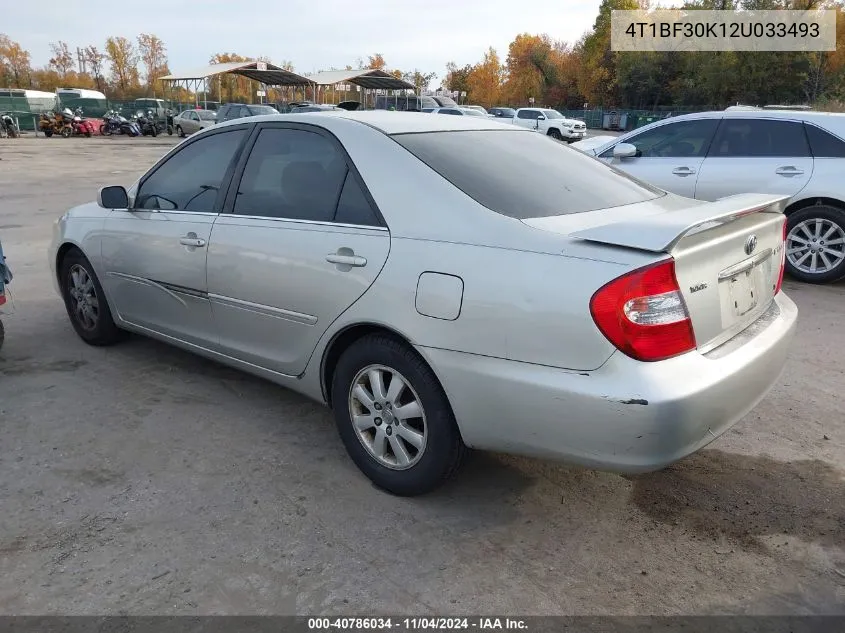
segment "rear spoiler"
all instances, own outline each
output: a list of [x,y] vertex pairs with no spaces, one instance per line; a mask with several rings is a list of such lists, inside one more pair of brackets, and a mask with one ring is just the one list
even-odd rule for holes
[[628,221],[616,222],[584,229],[570,234],[573,238],[605,244],[626,247],[653,252],[670,252],[683,237],[695,229],[710,223],[725,223],[742,216],[758,212],[783,214],[789,196],[762,194],[740,194],[720,199],[714,202],[701,204]]

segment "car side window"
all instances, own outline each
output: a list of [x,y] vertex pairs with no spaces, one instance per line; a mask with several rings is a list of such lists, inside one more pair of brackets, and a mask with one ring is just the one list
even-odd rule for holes
[[364,192],[363,188],[355,174],[351,170],[347,170],[345,181],[338,203],[334,221],[340,223],[367,226],[381,226],[379,220]]
[[178,150],[141,183],[136,196],[135,208],[142,209],[177,210],[212,212],[214,208],[218,193],[223,185],[227,170],[237,155],[247,130],[239,129],[206,136],[186,145]]
[[808,138],[812,154],[815,158],[845,158],[845,141],[822,129],[815,125],[805,122],[805,128]]
[[261,130],[247,161],[238,188],[233,210],[234,214],[301,220],[332,222],[347,169],[345,157],[327,137],[317,133],[299,129],[266,128]]
[[[699,119],[688,121],[680,121],[657,126],[623,142],[636,146],[638,157],[692,158],[705,156],[719,122],[719,119]],[[614,155],[612,146],[599,156],[603,158],[610,158]]]
[[810,150],[803,124],[798,122],[768,119],[725,119],[719,129],[708,156],[718,157],[810,157]]
[[526,110],[522,110],[518,112],[518,118],[523,119],[537,119],[538,112]]

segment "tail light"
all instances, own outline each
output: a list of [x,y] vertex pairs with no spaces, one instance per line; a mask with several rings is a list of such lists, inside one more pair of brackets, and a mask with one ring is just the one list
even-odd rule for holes
[[690,318],[675,275],[675,263],[672,259],[633,271],[608,283],[594,294],[590,303],[591,314],[598,328],[611,343],[626,355],[641,361],[657,361],[676,356],[695,349],[696,343]]
[[786,260],[787,240],[788,229],[787,231],[787,222],[785,218],[784,219],[782,230],[781,257],[779,275],[775,286],[774,293],[775,295],[779,293],[781,289],[785,271]]
[[6,303],[6,299],[5,294],[4,292],[0,292],[0,306],[1,306]]

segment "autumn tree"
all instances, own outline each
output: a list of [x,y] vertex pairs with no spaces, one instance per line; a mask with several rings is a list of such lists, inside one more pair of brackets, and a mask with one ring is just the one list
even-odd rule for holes
[[504,70],[500,62],[499,57],[495,49],[491,47],[484,54],[482,61],[471,68],[466,80],[468,94],[472,96],[472,101],[487,108],[497,105],[500,101]]
[[115,89],[121,97],[129,96],[129,93],[137,89],[139,85],[139,75],[138,71],[139,55],[133,43],[125,37],[109,37],[106,41],[106,55],[110,63],[112,77]]
[[613,10],[638,10],[641,4],[635,0],[602,0],[599,9],[599,13],[594,23],[592,31],[581,41],[579,53],[582,59],[582,66],[578,81],[579,90],[588,102],[598,105],[613,105],[617,99],[616,64],[616,56],[611,50],[611,15]]
[[436,73],[432,72],[424,72],[414,69],[413,71],[402,73],[400,78],[409,83],[413,84],[417,93],[428,88],[429,84],[437,77]]
[[552,49],[552,43],[548,35],[533,35],[524,33],[517,36],[510,44],[506,64],[507,78],[504,85],[504,93],[509,103],[516,104],[526,104],[532,96],[537,101],[541,100],[547,86],[547,79],[549,59]]
[[466,92],[467,98],[471,98],[471,92],[468,81],[469,76],[473,68],[471,64],[460,67],[454,62],[448,62],[446,65],[447,73],[444,79],[443,88],[449,91]]
[[66,77],[69,72],[74,69],[74,59],[66,42],[60,41],[50,44],[50,48],[53,56],[49,59],[48,66],[56,71],[61,78]]
[[386,63],[381,53],[376,53],[368,57],[366,68],[368,69],[383,70],[385,69]]
[[88,45],[83,50],[83,59],[89,74],[92,78],[96,86],[97,90],[102,91],[104,87],[103,65],[108,56],[103,53],[94,45]]
[[31,86],[31,60],[30,53],[22,48],[19,43],[12,40],[5,34],[0,33],[0,74],[3,81],[3,85],[15,88],[24,88]]
[[139,56],[144,65],[147,89],[155,94],[156,84],[157,80],[161,77],[169,74],[167,55],[165,44],[160,38],[152,34],[142,34],[137,37]]

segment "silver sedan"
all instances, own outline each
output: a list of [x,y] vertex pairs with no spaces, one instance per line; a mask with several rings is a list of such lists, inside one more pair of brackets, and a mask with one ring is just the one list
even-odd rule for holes
[[336,112],[253,117],[216,125],[174,148],[128,190],[116,185],[100,189],[97,202],[75,207],[58,219],[48,259],[75,332],[92,346],[116,344],[128,330],[153,337],[292,388],[332,408],[341,439],[354,462],[377,485],[398,495],[428,492],[455,472],[470,448],[543,456],[621,472],[657,470],[705,446],[749,412],[779,378],[796,322],[796,306],[781,290],[784,262],[782,196],[747,194],[706,204],[666,193],[539,134],[479,117],[423,117],[413,112]]
[[174,117],[173,124],[175,132],[181,137],[192,134],[208,127],[213,126],[216,122],[216,113],[210,110],[196,109],[191,110],[185,110]]

